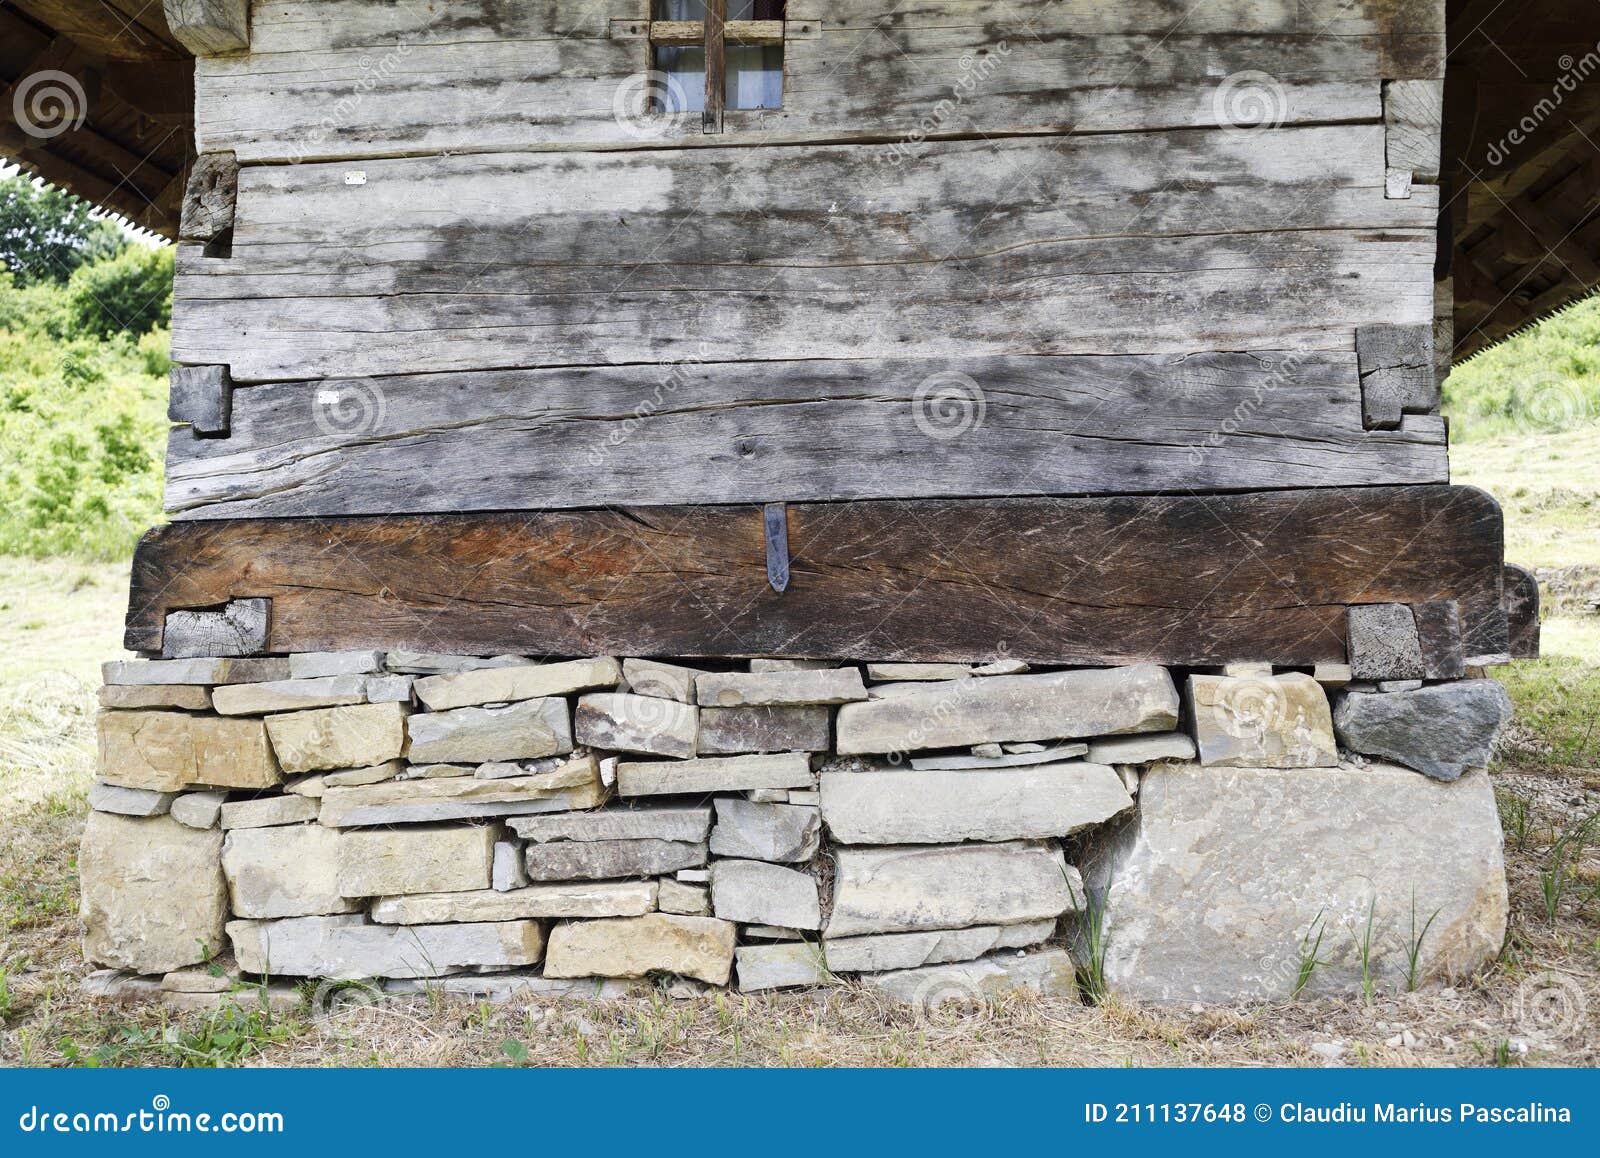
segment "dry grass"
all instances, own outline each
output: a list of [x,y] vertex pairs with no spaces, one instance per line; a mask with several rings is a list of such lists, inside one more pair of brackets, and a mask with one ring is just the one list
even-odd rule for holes
[[[94,660],[115,655],[123,577],[115,568],[0,563],[10,594],[0,622],[5,658],[0,677],[10,711],[0,731],[0,1064],[395,1066],[702,1066],[1321,1065],[1331,1045],[1344,1065],[1600,1064],[1600,857],[1571,837],[1577,823],[1600,809],[1600,774],[1545,759],[1496,772],[1506,816],[1513,919],[1503,959],[1470,984],[1409,994],[1232,1008],[1170,1009],[1017,997],[993,1009],[947,1009],[928,1016],[857,987],[771,997],[711,992],[679,999],[647,987],[634,997],[606,1003],[514,1002],[496,1006],[434,995],[344,1008],[336,1014],[267,1018],[241,993],[239,1014],[174,1016],[155,1006],[111,1006],[81,993],[74,851],[93,759],[90,735]],[[1541,979],[1552,971],[1585,1006],[1585,1016],[1548,1034],[1519,999],[1547,987]],[[1563,885],[1551,920],[1545,894],[1559,848]],[[1585,639],[1585,633],[1556,631],[1556,640]]]

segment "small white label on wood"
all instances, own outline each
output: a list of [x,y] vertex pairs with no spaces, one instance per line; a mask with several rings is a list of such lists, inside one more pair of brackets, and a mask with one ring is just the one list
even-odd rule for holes
[[348,186],[364,186],[367,182],[366,172],[357,170],[355,171],[347,171],[344,176],[344,183]]

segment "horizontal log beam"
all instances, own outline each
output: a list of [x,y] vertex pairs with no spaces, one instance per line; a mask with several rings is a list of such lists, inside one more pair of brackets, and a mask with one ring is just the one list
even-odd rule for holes
[[175,518],[233,518],[366,515],[619,505],[759,503],[773,501],[1237,491],[1447,482],[1444,422],[1428,414],[1432,368],[1421,362],[1425,390],[1394,393],[1391,430],[1366,431],[1355,359],[1348,353],[1256,352],[1166,357],[1105,357],[812,361],[491,372],[261,385],[238,390],[230,438],[219,441],[176,429],[168,445],[167,508]]
[[271,652],[399,647],[470,654],[850,657],[859,660],[979,661],[1005,656],[1037,663],[1215,663],[1268,659],[1285,665],[1344,661],[1346,609],[1353,604],[1458,601],[1466,655],[1477,661],[1506,654],[1502,521],[1497,503],[1476,488],[1417,486],[1231,495],[792,504],[787,508],[792,580],[782,595],[769,587],[763,510],[757,506],[671,507],[336,519],[241,520],[171,524],[148,533],[135,555],[126,642],[131,650],[158,652],[169,611],[214,608],[243,597],[272,599]]

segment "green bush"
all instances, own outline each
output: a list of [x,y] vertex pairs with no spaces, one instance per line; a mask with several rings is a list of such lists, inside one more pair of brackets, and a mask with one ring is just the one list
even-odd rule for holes
[[[139,332],[84,330],[80,318],[82,286],[89,283],[135,294],[153,271],[171,268],[169,249],[163,261],[126,261],[126,255],[99,264],[119,267],[104,280],[88,266],[70,288],[41,283],[19,288],[0,274],[0,480],[8,499],[0,514],[0,554],[63,555],[103,559],[126,558],[139,535],[160,518],[166,397],[167,333],[146,324]],[[156,320],[169,314],[170,280],[161,306],[145,308],[144,315]],[[142,254],[162,254],[139,246]]]
[[1452,439],[1458,441],[1518,434],[1551,434],[1600,421],[1600,297],[1591,296],[1531,329],[1504,341],[1455,368],[1445,384],[1445,411],[1452,419]]
[[174,255],[172,247],[132,246],[116,257],[78,268],[68,282],[69,303],[75,328],[80,332],[108,338],[121,333],[136,338],[159,326],[170,326]]

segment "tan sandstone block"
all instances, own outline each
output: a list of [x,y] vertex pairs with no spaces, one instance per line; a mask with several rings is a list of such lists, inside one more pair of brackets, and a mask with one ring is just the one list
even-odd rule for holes
[[228,832],[222,852],[222,864],[232,900],[232,914],[246,918],[280,918],[352,912],[360,908],[359,902],[340,897],[337,884],[339,832],[316,824],[284,827],[238,829]]
[[373,897],[425,893],[491,890],[493,846],[502,833],[498,825],[420,825],[396,830],[341,831],[338,849],[338,893],[345,897]]
[[217,830],[195,830],[166,817],[134,818],[96,812],[88,817],[78,860],[81,895],[80,915],[85,925],[84,954],[90,962],[143,974],[162,973],[198,963],[223,949],[228,898],[220,861],[223,834]]
[[550,935],[543,976],[553,978],[595,977],[640,978],[656,971],[698,979],[719,987],[728,983],[734,956],[736,929],[734,923],[708,917],[676,916],[656,913],[638,917],[572,922],[558,926]]
[[1194,675],[1188,681],[1190,712],[1201,764],[1210,767],[1305,768],[1337,766],[1338,756],[1329,702],[1323,687],[1314,678],[1297,672],[1274,676],[1237,677]]
[[286,772],[304,772],[353,769],[383,764],[405,755],[407,710],[399,702],[322,708],[266,717],[265,725],[273,747]]
[[278,764],[268,743],[266,731],[259,720],[221,718],[166,711],[101,711],[98,723],[101,779],[118,786],[168,792],[195,786],[253,789],[272,787],[282,782]]

